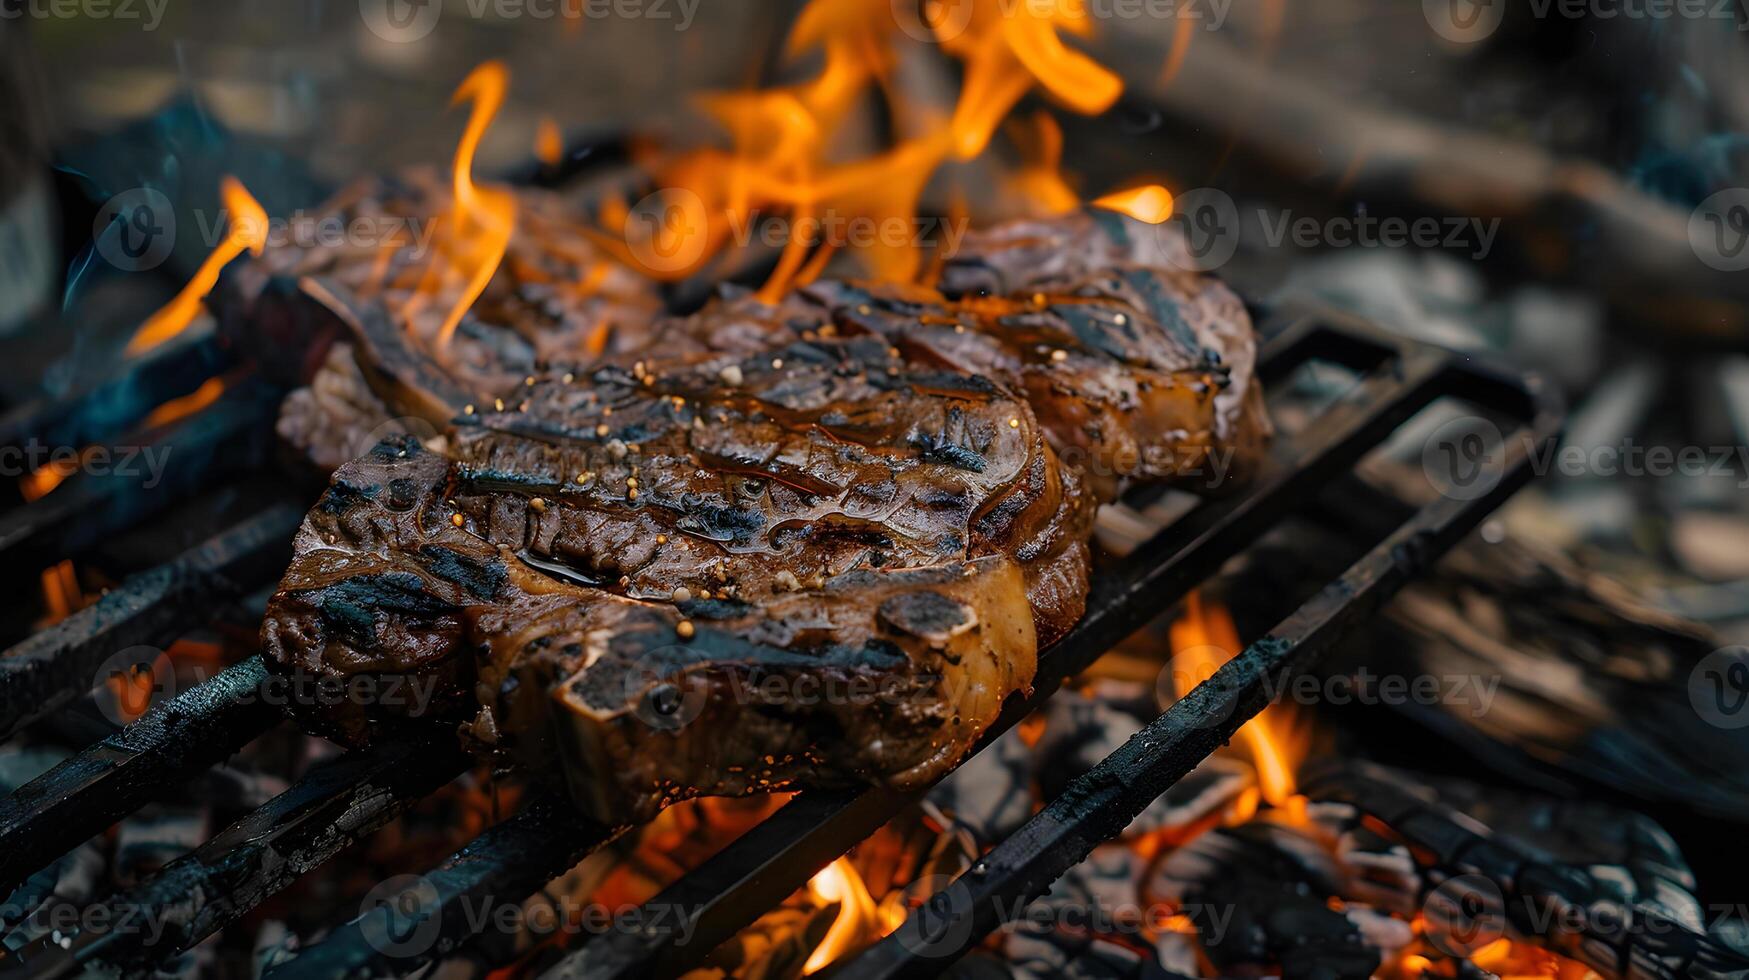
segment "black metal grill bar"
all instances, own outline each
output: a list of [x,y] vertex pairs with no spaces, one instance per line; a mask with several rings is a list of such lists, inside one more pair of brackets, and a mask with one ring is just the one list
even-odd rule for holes
[[154,447],[170,453],[160,481],[148,488],[145,480],[116,476],[74,476],[50,495],[0,516],[0,556],[11,571],[38,569],[81,553],[107,537],[135,526],[157,511],[211,486],[217,476],[238,473],[259,465],[266,459],[281,393],[270,386],[254,380],[234,386],[210,407],[155,434]]
[[[853,979],[935,976],[1003,923],[1005,914],[1023,908],[1101,843],[1119,834],[1148,804],[1197,765],[1268,704],[1270,693],[1310,666],[1327,649],[1467,533],[1531,476],[1531,453],[1556,439],[1560,423],[1555,398],[1533,379],[1502,389],[1500,375],[1454,368],[1442,375],[1444,393],[1469,397],[1508,411],[1532,404],[1524,425],[1504,446],[1500,481],[1475,499],[1442,498],[1424,508],[1270,632],[1191,691],[1094,768],[1071,783],[1064,793],[908,918],[900,928],[833,975]],[[1512,405],[1492,401],[1508,394]]]
[[[1350,469],[1367,451],[1431,401],[1446,355],[1429,347],[1407,346],[1354,325],[1337,332],[1313,317],[1295,318],[1266,349],[1259,375],[1275,382],[1311,359],[1331,360],[1365,372],[1351,393],[1302,433],[1275,445],[1264,469],[1239,496],[1205,502],[1113,567],[1097,572],[1085,617],[1068,636],[1044,653],[1032,696],[1011,700],[985,740],[995,738],[1044,702],[1060,685],[1191,588],[1326,483]],[[626,977],[675,974],[699,962],[713,948],[804,884],[809,877],[920,795],[867,789],[802,795],[650,902],[644,922],[669,922],[658,910],[683,910],[691,917],[689,941],[681,947],[675,929],[616,932],[593,938],[549,973],[549,977]]]
[[157,707],[134,724],[88,748],[0,800],[0,838],[8,845],[0,851],[0,895],[9,894],[42,866],[203,769],[222,760],[280,720],[280,712],[253,695],[268,676],[261,658],[254,657]]
[[[489,911],[507,896],[519,902],[624,831],[625,827],[611,827],[582,815],[567,799],[544,795],[523,808],[516,816],[491,828],[437,868],[408,883],[406,888],[333,931],[328,937],[266,975],[272,980],[372,975],[404,975],[435,958],[449,953],[491,921]],[[416,941],[424,934],[432,935],[432,942]]]
[[163,565],[130,578],[89,607],[36,634],[0,655],[0,738],[8,738],[29,723],[70,703],[97,684],[96,673],[107,658],[134,645],[162,645],[211,617],[215,605],[277,575],[289,558],[291,538],[303,515],[298,507],[277,504]]
[[110,441],[125,432],[158,405],[193,391],[201,382],[224,371],[232,362],[231,353],[210,330],[194,335],[185,335],[137,359],[128,360],[114,376],[71,397],[26,403],[0,416],[0,446],[25,448],[33,441],[47,448],[75,448]]
[[0,980],[23,976],[39,980],[71,976],[91,968],[126,973],[142,970],[188,948],[233,921],[349,845],[381,827],[411,805],[465,771],[469,764],[451,731],[388,739],[314,770],[289,789],[135,889],[106,901],[107,915],[89,918],[92,928],[70,934],[50,935],[0,959]]

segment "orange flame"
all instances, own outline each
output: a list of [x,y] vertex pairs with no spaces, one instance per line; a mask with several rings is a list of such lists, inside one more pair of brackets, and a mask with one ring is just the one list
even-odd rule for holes
[[152,410],[141,423],[143,429],[158,428],[194,414],[209,406],[219,398],[227,387],[223,378],[215,377],[206,380],[194,391],[184,396],[166,401]]
[[563,138],[557,123],[549,117],[543,117],[538,124],[536,139],[536,153],[538,158],[549,167],[557,166],[564,156]]
[[[1242,649],[1235,624],[1226,609],[1218,603],[1205,603],[1199,593],[1194,591],[1187,596],[1185,615],[1170,626],[1169,639],[1173,653],[1172,668],[1174,677],[1205,679]],[[1292,737],[1291,725],[1285,723],[1286,708],[1278,705],[1269,707],[1240,728],[1238,733],[1255,767],[1263,799],[1275,807],[1285,807],[1296,813],[1303,806],[1295,795],[1295,772],[1305,749],[1303,740]],[[1178,693],[1182,695],[1190,685],[1184,684]]]
[[1170,218],[1173,212],[1174,198],[1167,189],[1159,185],[1146,185],[1127,190],[1108,194],[1091,202],[1094,206],[1122,213],[1149,224],[1160,224]]
[[1061,169],[1063,138],[1061,127],[1051,113],[1040,111],[1029,117],[1015,121],[1008,129],[1020,152],[1021,166],[1009,177],[1008,186],[1015,196],[1024,201],[1041,216],[1053,216],[1068,212],[1079,206],[1080,200],[1064,177]]
[[841,857],[813,876],[808,885],[809,890],[821,902],[840,902],[840,910],[827,934],[805,963],[803,970],[804,975],[816,973],[871,939],[871,930],[878,928],[875,904],[861,877],[847,857]]
[[[901,25],[892,0],[812,0],[799,16],[786,45],[791,56],[820,50],[823,65],[809,81],[783,88],[713,95],[700,103],[729,136],[729,148],[694,151],[655,168],[660,186],[692,192],[704,203],[702,226],[688,231],[705,237],[694,261],[641,270],[660,279],[691,276],[725,246],[731,232],[762,218],[786,217],[792,230],[763,296],[773,298],[815,267],[806,259],[817,249],[844,248],[847,244],[811,234],[817,219],[860,223],[869,228],[915,228],[919,202],[929,182],[946,163],[980,156],[995,130],[1027,92],[1037,87],[1071,111],[1091,114],[1107,110],[1123,91],[1119,77],[1063,42],[1062,32],[1089,37],[1093,21],[1076,0],[935,0],[928,26],[944,52],[964,62],[964,82],[950,116],[905,101],[890,80]],[[832,157],[838,135],[856,100],[877,83],[888,97],[901,138],[885,151],[846,162]],[[874,235],[848,245],[871,274],[891,281],[916,281],[926,270],[913,236]],[[1047,207],[1061,211],[1075,203],[1061,184],[1049,191]],[[604,242],[617,255],[626,260],[627,249]]]
[[508,71],[500,61],[488,61],[472,71],[453,94],[452,105],[471,101],[472,111],[454,157],[453,180],[456,208],[453,220],[454,239],[451,243],[463,265],[473,267],[463,294],[451,309],[437,335],[437,345],[440,350],[446,347],[465,314],[486,288],[501,263],[516,223],[516,197],[502,188],[476,185],[471,172],[481,140],[504,102],[509,80]]
[[[54,491],[69,477],[92,462],[93,457],[104,447],[97,445],[84,447],[75,457],[55,459],[23,477],[20,482],[20,492],[26,502],[34,502]],[[190,394],[166,401],[149,412],[139,426],[140,430],[149,430],[163,426],[193,414],[209,406],[222,394],[226,387],[223,378],[210,378]]]
[[220,196],[230,220],[227,235],[180,293],[142,325],[128,344],[125,354],[132,356],[144,353],[179,335],[199,313],[204,299],[216,284],[224,266],[246,250],[259,256],[267,242],[268,218],[265,210],[235,177],[226,176],[221,183]]

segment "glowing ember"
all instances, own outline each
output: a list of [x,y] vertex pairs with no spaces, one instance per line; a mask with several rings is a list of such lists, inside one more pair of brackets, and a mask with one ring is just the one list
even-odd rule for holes
[[1094,206],[1121,213],[1150,224],[1160,224],[1170,218],[1173,212],[1174,198],[1167,189],[1158,185],[1147,185],[1106,195],[1091,202]]
[[125,349],[130,356],[144,353],[179,335],[200,312],[203,300],[216,284],[224,266],[246,250],[258,256],[266,245],[269,220],[264,209],[235,177],[226,176],[221,184],[221,199],[230,220],[227,235],[180,293],[141,326]]
[[848,858],[841,857],[815,875],[807,887],[821,902],[840,902],[840,910],[828,933],[804,965],[803,975],[817,972],[868,940],[869,930],[876,925],[875,905],[861,878]]
[[24,476],[20,483],[20,491],[26,502],[35,502],[56,489],[70,476],[89,462],[98,450],[98,446],[88,446],[74,457],[54,460]]
[[456,209],[451,219],[451,239],[448,243],[458,264],[471,270],[465,290],[449,312],[437,336],[438,349],[446,347],[464,315],[489,284],[506,251],[515,226],[516,204],[514,196],[504,189],[474,184],[472,169],[481,139],[503,104],[508,86],[508,73],[501,62],[489,61],[476,68],[457,88],[452,103],[472,102],[472,111],[454,157],[453,178]]
[[68,558],[41,572],[42,591],[48,624],[57,623],[86,605],[73,562]]
[[[1186,599],[1186,614],[1170,627],[1170,641],[1174,656],[1172,667],[1175,677],[1205,679],[1242,649],[1234,622],[1225,608],[1217,603],[1205,603],[1199,593],[1193,591]],[[1286,710],[1280,706],[1271,706],[1241,727],[1238,733],[1256,769],[1263,800],[1276,807],[1288,807],[1293,800],[1297,805],[1291,808],[1297,811],[1304,802],[1295,800],[1295,771],[1304,746],[1289,736],[1288,726],[1281,723]]]

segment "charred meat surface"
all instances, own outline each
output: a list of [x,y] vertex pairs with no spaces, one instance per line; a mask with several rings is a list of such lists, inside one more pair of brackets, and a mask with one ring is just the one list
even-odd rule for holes
[[[579,802],[605,817],[643,816],[670,799],[867,779],[911,786],[948,768],[992,721],[1006,695],[1029,686],[1039,648],[1079,619],[1086,594],[1091,503],[1073,471],[1060,467],[1028,405],[994,383],[906,360],[880,337],[820,337],[770,344],[739,359],[693,352],[527,378],[517,402],[497,401],[458,418],[445,456],[409,440],[392,441],[340,469],[299,535],[294,563],[269,607],[263,644],[276,669],[332,678],[415,676],[436,684],[420,713],[471,720],[473,740],[539,771],[563,770]],[[347,704],[318,706],[311,723],[354,743],[407,706]],[[696,702],[704,720],[667,730],[668,716]]]

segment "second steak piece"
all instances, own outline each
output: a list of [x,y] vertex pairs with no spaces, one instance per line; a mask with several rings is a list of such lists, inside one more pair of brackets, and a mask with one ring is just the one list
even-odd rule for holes
[[766,332],[802,337],[874,335],[899,348],[903,357],[957,373],[990,379],[1027,399],[1063,464],[1080,471],[1099,500],[1110,500],[1132,485],[1165,480],[1202,493],[1216,491],[1254,468],[1271,430],[1255,374],[1256,336],[1244,303],[1219,280],[1175,265],[1175,233],[1106,212],[1079,212],[1056,219],[1009,223],[972,235],[943,271],[941,289],[825,280],[800,288],[769,308],[748,294],[716,305],[693,317],[660,324],[652,348],[739,354],[770,344]]

